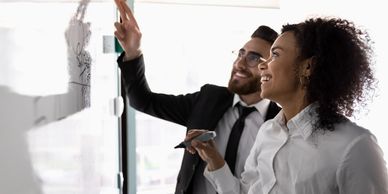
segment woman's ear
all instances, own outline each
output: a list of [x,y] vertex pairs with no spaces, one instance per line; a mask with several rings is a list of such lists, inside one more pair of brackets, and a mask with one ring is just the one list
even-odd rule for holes
[[304,60],[301,68],[301,72],[302,76],[307,77],[309,77],[311,74],[314,62],[315,62],[315,57],[311,57],[309,58]]
[[308,86],[310,82],[310,78],[312,71],[312,70],[314,63],[314,58],[312,57],[309,58],[302,61],[299,69],[299,80],[300,84],[302,87],[306,87]]

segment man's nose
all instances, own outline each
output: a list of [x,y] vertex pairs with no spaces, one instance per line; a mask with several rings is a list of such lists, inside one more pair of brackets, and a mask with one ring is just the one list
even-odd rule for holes
[[246,57],[245,56],[241,56],[243,57],[238,57],[240,58],[236,59],[235,64],[236,67],[240,68],[244,69],[242,68],[247,68],[248,65],[247,64]]

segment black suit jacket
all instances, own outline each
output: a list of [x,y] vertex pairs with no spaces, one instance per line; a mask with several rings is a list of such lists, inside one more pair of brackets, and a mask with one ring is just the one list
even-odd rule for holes
[[[153,116],[185,126],[187,130],[195,128],[213,130],[228,108],[232,106],[234,94],[230,92],[227,88],[208,84],[201,87],[200,91],[184,95],[170,95],[157,93],[153,93],[148,86],[144,73],[144,65],[143,56],[127,62],[122,62],[123,54],[117,59],[124,81],[126,91],[129,98],[130,105],[137,110]],[[176,190],[175,193],[187,194],[192,193],[191,188],[192,178],[196,170],[204,170],[197,168],[199,163],[203,162],[197,154],[193,155],[185,152],[183,157],[182,164],[177,180]],[[271,101],[265,120],[271,119],[279,112],[280,108],[273,102]]]

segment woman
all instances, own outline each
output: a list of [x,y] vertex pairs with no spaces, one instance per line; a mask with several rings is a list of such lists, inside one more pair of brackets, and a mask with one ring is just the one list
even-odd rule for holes
[[[275,118],[263,124],[259,131],[254,145],[246,162],[244,171],[240,180],[232,176],[228,167],[221,155],[216,149],[213,142],[203,142],[193,141],[192,147],[187,149],[192,153],[198,152],[203,160],[208,163],[204,173],[207,178],[220,194],[228,193],[239,193],[260,194],[264,193],[309,194],[315,193],[324,194],[346,193],[351,194],[379,194],[388,193],[388,182],[386,164],[383,158],[383,154],[376,141],[375,137],[370,132],[347,119],[353,113],[356,103],[362,104],[368,97],[367,93],[373,91],[375,80],[371,67],[371,61],[372,51],[367,33],[357,29],[353,23],[343,19],[327,18],[308,19],[300,24],[290,24],[283,26],[282,33],[276,40],[271,49],[271,57],[265,62],[260,64],[262,97],[267,98],[280,104],[283,109]],[[185,139],[190,139],[204,132],[201,130],[191,130]]]

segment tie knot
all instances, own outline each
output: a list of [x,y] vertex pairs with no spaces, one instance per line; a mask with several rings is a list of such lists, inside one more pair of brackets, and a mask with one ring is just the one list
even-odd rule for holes
[[240,117],[240,118],[244,118],[250,114],[251,112],[256,111],[256,108],[254,107],[247,107],[243,106],[240,104],[237,105],[238,109]]

